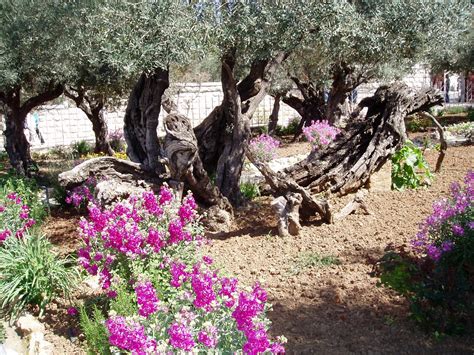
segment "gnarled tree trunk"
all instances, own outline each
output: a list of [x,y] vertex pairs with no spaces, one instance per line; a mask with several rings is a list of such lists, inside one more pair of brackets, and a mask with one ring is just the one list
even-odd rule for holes
[[[353,114],[355,120],[350,122],[340,137],[324,149],[311,152],[306,159],[278,173],[274,172],[265,164],[257,162],[249,151],[248,156],[262,173],[270,187],[273,194],[284,198],[290,203],[289,194],[300,194],[302,198],[302,207],[301,212],[319,213],[324,221],[331,222],[334,214],[326,200],[314,197],[321,192],[327,192],[337,195],[344,195],[356,191],[367,183],[371,175],[380,169],[396,150],[404,143],[406,136],[404,121],[406,116],[418,111],[424,111],[443,102],[442,96],[431,89],[424,90],[416,93],[404,84],[397,83],[391,86],[381,86],[372,97],[363,99]],[[363,107],[367,107],[368,111],[364,119],[357,117]],[[366,209],[360,198],[354,201],[357,205]],[[343,216],[349,212],[343,210],[335,216]]]
[[97,95],[90,96],[85,89],[81,88],[78,89],[66,88],[64,94],[75,102],[77,107],[83,111],[92,124],[95,137],[95,144],[94,153],[103,153],[112,156],[114,152],[110,145],[108,138],[108,128],[107,121],[104,114],[104,109],[105,99],[103,96]]
[[169,84],[169,74],[168,69],[157,68],[153,73],[149,74],[143,73],[133,89],[128,102],[124,120],[124,134],[127,144],[127,154],[132,161],[142,164],[145,169],[161,174],[165,172],[165,168],[161,162],[160,145],[157,133],[162,97]]
[[5,138],[5,149],[9,157],[10,162],[12,166],[18,174],[30,176],[33,161],[31,157],[30,144],[24,133],[27,114],[36,107],[41,105],[60,96],[63,90],[62,86],[58,85],[51,85],[47,90],[29,98],[23,103],[21,103],[21,88],[17,87],[8,92],[0,92],[0,100],[3,104],[3,110],[5,118],[6,128],[4,132]]
[[222,104],[214,109],[208,117],[199,125],[195,129],[199,147],[199,153],[205,170],[210,174],[215,174],[217,188],[235,205],[240,205],[242,198],[239,187],[239,183],[245,157],[244,145],[250,136],[250,119],[260,103],[264,98],[270,85],[271,78],[277,68],[288,56],[284,53],[280,53],[271,60],[259,61],[254,63],[248,76],[238,85],[234,75],[235,55],[230,51],[222,60],[221,78],[224,95]]
[[271,114],[269,118],[268,129],[268,134],[270,135],[274,135],[276,131],[278,123],[280,106],[280,103],[282,95],[278,94],[274,96],[274,102]]

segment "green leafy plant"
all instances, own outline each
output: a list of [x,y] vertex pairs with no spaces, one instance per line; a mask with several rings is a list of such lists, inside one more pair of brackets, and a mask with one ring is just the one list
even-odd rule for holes
[[86,339],[87,347],[87,353],[91,355],[94,354],[111,354],[108,338],[108,334],[104,324],[106,318],[105,317],[97,306],[98,305],[93,305],[92,312],[91,316],[88,314],[85,307],[81,307],[80,312],[80,325]]
[[251,200],[259,196],[260,196],[260,190],[257,184],[250,182],[245,182],[240,185],[240,190],[243,196],[249,200]]
[[5,176],[0,178],[0,201],[4,200],[9,193],[16,192],[21,198],[24,204],[28,206],[30,210],[30,217],[35,219],[36,223],[40,223],[46,215],[45,207],[41,201],[39,194],[41,190],[35,180],[18,175],[14,173],[10,173]]
[[84,140],[82,140],[72,144],[72,153],[75,158],[79,158],[88,154],[92,153],[93,150],[91,144]]
[[77,276],[76,269],[68,266],[72,260],[59,258],[52,250],[52,244],[42,235],[27,235],[22,238],[8,238],[0,249],[0,303],[3,312],[14,318],[28,306],[38,306],[42,315],[46,306],[57,295],[68,295],[76,284]]
[[296,133],[298,125],[299,125],[300,118],[296,117],[293,117],[289,122],[287,126],[282,126],[278,125],[276,131],[276,135],[278,136],[293,135]]
[[299,274],[302,270],[312,268],[321,267],[325,267],[333,265],[338,265],[342,262],[336,257],[332,256],[324,256],[317,253],[306,253],[301,255],[292,267],[290,268],[289,273],[294,275]]
[[429,185],[433,178],[428,164],[424,158],[422,150],[416,146],[411,141],[407,141],[403,147],[392,156],[392,187],[398,190],[401,190],[405,188],[409,188],[413,189],[425,185]]

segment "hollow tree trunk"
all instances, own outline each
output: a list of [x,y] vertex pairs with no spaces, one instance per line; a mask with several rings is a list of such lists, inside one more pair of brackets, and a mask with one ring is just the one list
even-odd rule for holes
[[89,120],[91,122],[95,137],[95,144],[94,153],[103,153],[112,156],[114,152],[110,145],[108,138],[108,128],[107,121],[104,114],[104,106],[106,99],[101,95],[91,95],[83,88],[76,89],[66,88],[64,92],[65,96],[73,100],[76,104],[76,106],[84,112]]
[[132,161],[142,164],[147,170],[154,171],[158,174],[165,173],[165,168],[161,162],[160,145],[157,133],[162,96],[169,85],[169,74],[168,69],[157,68],[153,73],[148,75],[143,73],[133,89],[128,102],[124,120],[124,134],[127,144],[127,154]]
[[273,108],[271,114],[269,118],[268,129],[268,134],[270,135],[274,135],[278,124],[280,105],[280,103],[282,95],[278,94],[274,96],[274,101]]
[[354,116],[358,115],[363,107],[369,107],[364,121],[358,120],[350,122],[340,137],[322,151],[314,151],[304,160],[290,167],[284,171],[286,176],[313,193],[328,191],[338,194],[346,194],[354,191],[366,184],[371,174],[379,169],[404,142],[406,138],[404,120],[407,115],[419,111],[424,111],[432,106],[442,103],[442,97],[430,89],[416,93],[404,84],[397,83],[391,86],[381,86],[372,97],[362,100],[355,112]]
[[5,118],[6,128],[4,132],[5,138],[5,149],[8,155],[12,167],[18,174],[29,176],[31,173],[31,168],[34,162],[31,157],[30,144],[24,133],[27,114],[36,107],[41,105],[60,96],[63,90],[61,85],[50,84],[44,91],[30,97],[23,104],[21,101],[21,88],[17,87],[7,92],[0,92],[0,101],[3,105],[3,110]]

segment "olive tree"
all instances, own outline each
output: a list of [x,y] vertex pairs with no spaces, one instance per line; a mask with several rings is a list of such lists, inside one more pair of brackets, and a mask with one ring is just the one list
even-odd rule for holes
[[297,88],[297,94],[290,92],[281,99],[299,112],[302,117],[299,128],[313,120],[327,119],[331,122],[337,124],[344,113],[343,105],[350,92],[354,90],[360,85],[373,80],[386,80],[398,78],[409,72],[415,63],[428,63],[432,56],[451,52],[467,26],[466,17],[469,7],[468,1],[402,1],[347,0],[333,3],[326,8],[326,15],[329,11],[331,16],[322,16],[317,22],[318,31],[313,31],[306,41],[287,62],[286,70],[289,78]]
[[65,20],[74,3],[68,3],[62,4],[50,1],[7,1],[0,4],[0,21],[2,25],[0,32],[0,105],[5,118],[6,128],[4,132],[5,138],[5,148],[8,154],[12,167],[20,174],[29,174],[32,161],[30,151],[30,145],[24,133],[25,123],[27,114],[37,107],[60,96],[63,90],[62,84],[63,80],[69,73],[69,67],[62,59],[63,54],[68,50],[68,42],[64,41],[63,30],[66,24]]

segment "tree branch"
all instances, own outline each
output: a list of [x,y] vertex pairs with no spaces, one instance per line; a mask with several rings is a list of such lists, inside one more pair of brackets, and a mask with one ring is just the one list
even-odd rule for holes
[[41,105],[58,97],[63,93],[63,85],[57,84],[52,88],[37,95],[30,98],[22,105],[21,110],[26,114],[36,107]]
[[434,116],[433,116],[427,112],[423,111],[422,111],[418,113],[421,113],[419,114],[427,118],[431,119],[436,126],[438,130],[440,138],[440,149],[438,157],[436,164],[435,172],[439,172],[441,169],[442,163],[444,159],[448,147],[444,134],[444,129]]

